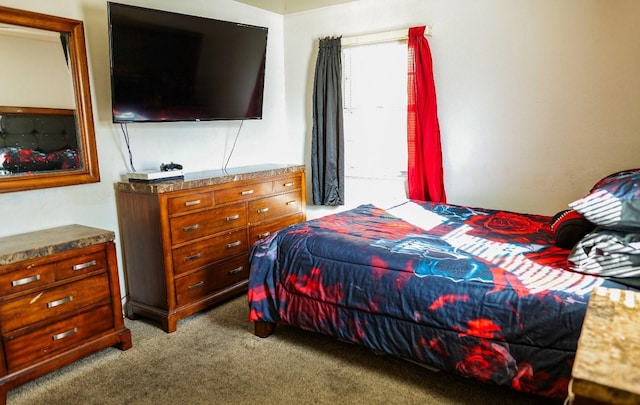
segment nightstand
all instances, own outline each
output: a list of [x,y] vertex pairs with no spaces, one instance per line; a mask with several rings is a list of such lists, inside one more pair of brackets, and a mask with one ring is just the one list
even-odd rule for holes
[[119,273],[116,260],[115,234],[111,231],[78,225],[64,226],[0,238],[0,404],[5,404],[7,390],[60,368],[107,347],[115,346],[125,351],[132,347],[131,334],[124,324],[119,283]]
[[631,291],[599,287],[591,295],[578,344],[570,388],[573,405],[594,404],[640,404],[640,338],[640,293]]

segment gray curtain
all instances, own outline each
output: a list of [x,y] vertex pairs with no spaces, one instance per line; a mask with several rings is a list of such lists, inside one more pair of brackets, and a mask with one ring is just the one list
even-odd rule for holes
[[315,72],[313,96],[313,124],[311,160],[312,168],[312,188],[314,204],[331,206],[344,205],[344,140],[341,79],[342,74],[341,61],[341,38],[328,38],[320,39],[319,50]]
[[69,66],[69,38],[70,34],[68,33],[60,33],[60,37],[61,43],[63,50],[64,55],[68,68]]

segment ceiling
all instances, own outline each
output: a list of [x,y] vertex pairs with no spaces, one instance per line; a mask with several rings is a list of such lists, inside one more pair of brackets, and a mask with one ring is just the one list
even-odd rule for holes
[[358,0],[236,0],[236,1],[284,15],[328,6],[356,1]]

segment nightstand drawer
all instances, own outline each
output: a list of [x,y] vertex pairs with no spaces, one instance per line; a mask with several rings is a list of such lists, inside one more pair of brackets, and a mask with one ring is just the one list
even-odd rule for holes
[[213,238],[196,243],[190,244],[173,250],[173,256],[174,274],[177,275],[221,260],[227,257],[244,253],[248,253],[249,245],[247,241],[247,233],[245,228],[221,234]]
[[179,197],[169,198],[167,202],[169,215],[173,215],[210,208],[214,205],[214,196],[213,191],[208,191],[210,192],[197,193]]
[[189,215],[173,218],[170,221],[172,245],[176,245],[188,241],[212,235],[212,234],[235,228],[246,226],[247,222],[245,203],[228,206],[209,210]]
[[31,265],[25,262],[20,269],[0,275],[0,294],[2,296],[48,285],[56,281],[97,271],[106,270],[107,264],[106,253],[102,247],[90,247],[82,249],[78,249],[78,255],[68,259],[57,261],[53,261],[36,265]]
[[212,265],[200,271],[190,275],[176,279],[177,305],[185,305],[205,297],[216,291],[248,279],[249,271],[247,254],[240,257]]
[[301,196],[301,192],[297,191],[265,198],[249,202],[249,222],[254,223],[286,215],[293,214],[302,210]]
[[93,253],[90,248],[89,250],[80,250],[81,255],[55,263],[56,280],[62,280],[88,273],[104,270],[107,268],[107,263],[106,252],[102,249],[94,249]]
[[63,321],[48,325],[29,333],[14,337],[7,336],[4,343],[7,363],[9,371],[29,365],[79,343],[90,337],[113,328],[113,314],[110,306],[106,305],[97,309],[71,317]]
[[110,301],[109,284],[107,274],[100,274],[72,283],[30,294],[0,304],[0,329],[4,333],[57,316],[74,311],[91,304]]
[[53,266],[49,263],[37,266],[25,265],[25,268],[0,275],[0,295],[2,296],[46,285],[55,281],[55,274]]
[[248,199],[257,198],[271,194],[273,187],[272,182],[267,182],[248,184],[244,186],[228,188],[216,191],[215,194],[216,204],[222,204],[240,201],[244,201]]

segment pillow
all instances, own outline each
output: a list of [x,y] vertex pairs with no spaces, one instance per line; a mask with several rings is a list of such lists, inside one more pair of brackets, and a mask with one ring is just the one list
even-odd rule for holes
[[635,169],[629,169],[616,172],[606,176],[598,181],[591,189],[590,192],[600,188],[606,184],[612,181],[632,175],[640,173],[640,168]]
[[640,277],[640,233],[625,232],[598,228],[578,242],[569,255],[568,260],[570,269],[579,272],[594,275],[620,278],[618,279],[636,278]]
[[3,169],[12,173],[27,172],[43,170],[47,170],[47,164],[46,155],[38,151],[16,147],[10,147],[6,148],[3,148],[1,153],[3,160],[1,163]]
[[49,170],[57,170],[62,169],[66,170],[79,168],[80,164],[78,151],[70,149],[60,150],[53,152],[47,154],[47,160],[49,163]]
[[618,283],[623,284],[627,286],[636,288],[636,289],[640,288],[640,277],[631,277],[623,278],[611,277],[609,279]]
[[599,226],[619,230],[640,230],[640,171],[635,170],[624,173],[620,172],[607,177],[598,182],[588,195],[568,205],[584,216],[589,221]]
[[73,169],[80,167],[78,151],[68,149],[54,152],[47,154],[34,150],[15,147],[9,147],[7,148],[0,148],[0,168],[3,174],[30,172],[48,170]]
[[595,225],[590,222],[582,215],[576,211],[571,209],[567,209],[559,212],[552,218],[550,226],[554,236],[555,244],[564,249],[571,249],[587,234],[594,230]]

